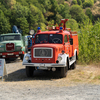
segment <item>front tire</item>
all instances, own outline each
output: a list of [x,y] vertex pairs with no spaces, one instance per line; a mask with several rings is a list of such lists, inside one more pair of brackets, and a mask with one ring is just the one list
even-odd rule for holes
[[60,72],[61,77],[66,77],[67,76],[67,72],[69,68],[69,61],[67,57],[66,66],[67,67],[61,67],[60,71],[61,73]]
[[61,78],[64,77],[68,76],[67,75],[68,67],[67,66],[65,67],[61,67],[60,73],[61,72],[60,74]]
[[24,55],[23,53],[20,57],[20,58],[23,62]]
[[34,68],[29,66],[26,66],[26,73],[27,77],[32,77],[34,73]]
[[71,65],[71,69],[75,69],[76,67],[76,62],[75,62]]

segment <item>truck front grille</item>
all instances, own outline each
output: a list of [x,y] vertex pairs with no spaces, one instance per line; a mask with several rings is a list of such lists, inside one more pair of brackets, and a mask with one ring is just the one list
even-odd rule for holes
[[33,55],[34,53],[34,58],[52,58],[53,54],[53,49],[51,48],[34,48],[34,52]]
[[14,43],[7,43],[6,46],[6,51],[14,51]]

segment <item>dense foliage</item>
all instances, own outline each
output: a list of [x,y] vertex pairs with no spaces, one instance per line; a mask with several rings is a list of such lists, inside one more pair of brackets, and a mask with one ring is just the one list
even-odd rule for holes
[[[13,25],[16,25],[20,27],[21,28],[24,35],[28,33],[30,29],[34,29],[36,32],[37,28],[37,27],[41,27],[43,31],[45,28],[47,23],[52,22],[50,21],[54,20],[54,24],[59,24],[60,20],[60,19],[65,18],[69,19],[73,19],[77,21],[77,23],[81,23],[82,22],[88,18],[91,18],[89,19],[93,20],[92,16],[90,15],[91,9],[85,13],[83,8],[86,8],[88,5],[89,7],[93,6],[94,2],[96,2],[96,0],[95,1],[93,0],[0,0],[0,7],[1,11],[0,12],[2,16],[1,18],[0,16],[0,22],[1,20],[0,27],[1,27],[0,34],[9,32],[13,32],[12,31],[11,29]],[[3,18],[5,19],[2,19]]]
[[59,24],[60,20],[65,18],[69,19],[69,22],[66,23],[66,26],[71,28],[72,30],[76,30],[80,33],[78,33],[79,37],[79,61],[83,63],[88,63],[92,61],[100,62],[100,45],[99,47],[100,42],[100,21],[95,21],[97,20],[97,16],[95,19],[95,15],[92,14],[92,10],[91,9],[93,6],[97,1],[98,0],[0,0],[0,34],[6,34],[4,33],[12,32],[12,26],[14,25],[18,26],[22,30],[23,34],[24,35],[28,34],[30,29],[34,29],[36,33],[37,27],[41,27],[42,30],[45,30],[46,26],[46,24]]
[[88,20],[87,20],[83,23],[85,24],[80,25],[81,27],[78,35],[79,37],[79,56],[80,62],[85,63],[89,63],[91,62],[94,63],[92,62],[96,63],[100,61],[100,33],[99,35],[100,31],[100,20],[97,21],[97,23],[96,21],[94,25]]

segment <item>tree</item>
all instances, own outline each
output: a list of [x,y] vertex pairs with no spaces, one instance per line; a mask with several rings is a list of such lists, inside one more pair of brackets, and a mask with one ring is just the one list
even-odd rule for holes
[[15,5],[14,6],[11,12],[11,18],[10,19],[12,24],[15,24],[16,23],[16,19],[19,18],[25,17],[27,19],[29,15],[29,8],[25,6],[23,6],[19,3],[18,3]]
[[71,5],[77,4],[77,0],[72,0]]
[[27,6],[28,8],[29,4],[25,1],[27,0],[15,0],[18,2],[23,6]]
[[7,0],[7,4],[8,8],[14,9],[13,8],[13,7],[16,3],[16,0]]
[[58,4],[64,4],[64,1],[66,0],[57,0]]
[[83,2],[81,3],[85,2],[85,0],[80,0]]
[[82,1],[81,0],[77,0],[78,5],[82,5]]
[[78,25],[77,21],[73,19],[69,19],[66,23],[66,27],[69,28],[71,28],[71,30],[77,30],[78,29]]
[[87,8],[85,14],[89,17],[92,22],[93,18],[92,12],[90,8]]
[[5,6],[0,3],[0,10],[1,8],[3,12],[7,19],[8,18],[9,19],[11,15],[11,10],[6,8],[5,7]]
[[98,0],[94,0],[94,3],[98,2],[96,1]]
[[26,17],[28,17],[29,8],[25,6],[23,6],[19,3],[17,3],[12,10],[12,16],[13,14],[15,18],[24,17],[28,18]]
[[65,3],[64,5],[62,4],[59,5],[59,7],[58,11],[60,15],[61,15],[63,19],[66,18],[67,19],[71,18],[71,15],[69,13],[69,5]]
[[92,7],[94,4],[94,0],[88,0],[83,3],[83,8],[90,7]]
[[61,22],[61,19],[65,18],[61,16],[62,15],[57,12],[56,17],[56,23],[57,21],[56,25],[57,24]]
[[44,17],[41,11],[35,6],[31,4],[30,6],[29,17],[28,16],[29,29],[34,29],[36,32],[38,26],[39,27],[40,27],[42,22],[43,24],[45,21]]
[[10,30],[10,26],[9,22],[5,16],[2,10],[0,10],[0,34],[1,34],[5,33],[10,32],[11,28]]
[[56,18],[57,20],[56,15],[58,11],[58,7],[57,2],[56,0],[50,0],[51,2],[51,9],[48,11],[53,12],[53,15],[52,15],[48,17],[48,21],[52,19],[54,19],[56,24],[56,21],[57,23]]
[[[35,6],[41,10],[41,3],[37,1],[40,1],[38,0],[26,0],[26,1],[30,6],[31,4]],[[42,3],[42,0],[41,1]]]
[[83,11],[83,9],[78,5],[73,5],[70,9],[70,13],[72,18],[76,20],[77,22],[81,22],[85,20],[86,20],[87,17]]
[[23,35],[30,33],[29,32],[29,25],[25,17],[21,17],[16,19],[16,24],[22,31]]
[[50,10],[52,6],[50,0],[38,0],[41,5],[43,14],[44,14],[44,16],[48,21],[48,17],[54,15],[54,13],[50,11]]

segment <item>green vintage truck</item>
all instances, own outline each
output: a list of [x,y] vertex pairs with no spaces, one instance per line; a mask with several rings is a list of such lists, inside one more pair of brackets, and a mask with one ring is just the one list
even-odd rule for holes
[[23,37],[20,33],[8,33],[6,34],[1,34],[0,37],[0,58],[14,58],[21,57],[19,58],[23,59],[23,57],[27,48],[27,43],[28,45],[27,40],[24,39],[26,39],[24,35]]

